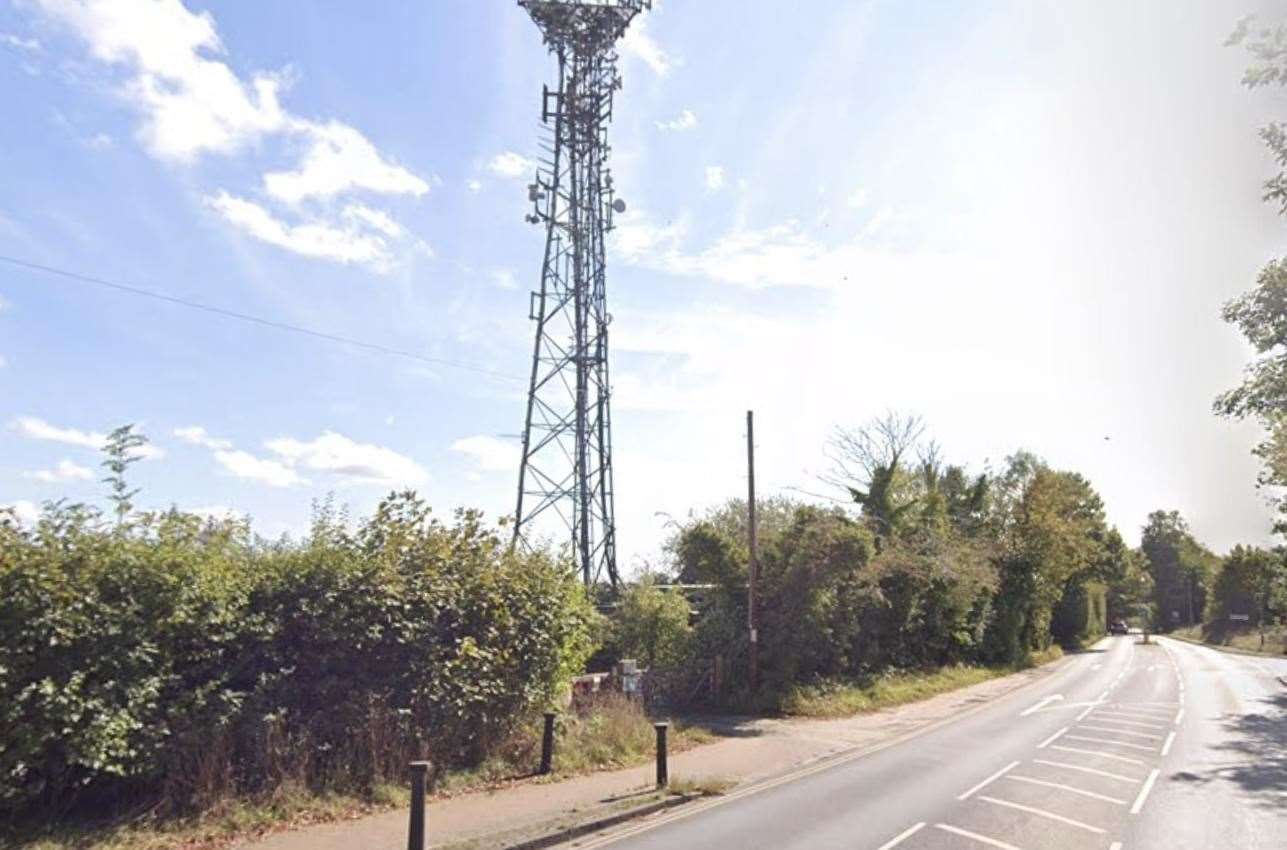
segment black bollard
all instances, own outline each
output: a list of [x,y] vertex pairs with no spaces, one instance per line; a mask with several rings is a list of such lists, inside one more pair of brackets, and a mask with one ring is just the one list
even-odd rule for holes
[[544,726],[542,744],[542,749],[539,773],[543,775],[551,773],[554,744],[556,713],[547,711],[544,715]]
[[668,722],[655,723],[656,737],[656,783],[658,788],[665,788],[668,784],[667,743]]
[[426,780],[430,763],[426,761],[417,761],[410,764],[412,775],[412,786],[408,846],[408,850],[425,850],[426,833],[425,826],[425,814]]

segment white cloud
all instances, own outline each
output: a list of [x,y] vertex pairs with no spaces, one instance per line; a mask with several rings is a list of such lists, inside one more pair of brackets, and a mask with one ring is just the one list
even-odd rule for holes
[[343,193],[361,190],[385,194],[403,194],[419,197],[429,192],[429,185],[425,180],[405,169],[387,161],[367,138],[353,127],[334,121],[323,125],[307,123],[300,125],[310,138],[308,150],[300,167],[293,171],[269,173],[263,176],[266,194],[293,205],[310,198],[331,198]]
[[225,505],[208,505],[193,508],[181,509],[183,512],[219,522],[230,521],[244,521],[249,516],[244,512]]
[[114,141],[112,137],[106,133],[100,132],[84,140],[85,146],[95,150],[104,150],[113,147]]
[[385,214],[360,205],[349,205],[339,220],[331,222],[314,220],[299,224],[290,224],[278,218],[261,204],[222,192],[206,199],[208,204],[230,222],[259,240],[304,256],[341,262],[367,265],[377,271],[386,271],[391,267],[393,240],[402,233],[401,227]]
[[507,178],[517,178],[534,173],[536,169],[536,162],[515,152],[509,151],[496,155],[487,165],[488,171],[497,176]]
[[207,11],[195,15],[176,0],[124,3],[107,0],[36,0],[47,13],[71,27],[89,45],[92,55],[105,63],[130,66],[134,73],[123,94],[146,113],[141,133],[144,144],[155,156],[187,162],[206,152],[228,153],[251,144],[266,134],[284,131],[291,121],[277,99],[284,81],[280,75],[258,73],[246,84],[223,62],[208,57],[225,53],[212,16]]
[[631,25],[620,42],[620,54],[643,61],[657,76],[666,76],[677,62],[672,56],[668,54],[648,32],[648,18],[640,15]]
[[214,450],[224,450],[231,449],[233,445],[231,441],[225,439],[212,437],[203,426],[188,426],[177,428],[172,432],[174,436],[187,443]]
[[509,269],[497,269],[492,272],[492,279],[499,288],[507,290],[513,290],[518,288],[517,280],[515,272]]
[[423,483],[427,478],[425,470],[413,460],[388,448],[356,442],[338,433],[326,431],[314,440],[305,442],[291,438],[280,438],[266,442],[265,446],[290,467],[300,467],[312,471],[332,474],[348,482],[360,484],[410,485]]
[[[257,151],[265,138],[279,138],[300,148],[298,167],[263,174],[262,187],[266,197],[292,208],[305,201],[331,202],[358,192],[421,197],[429,191],[429,182],[385,157],[361,131],[337,120],[317,121],[296,116],[281,106],[280,96],[290,82],[286,73],[255,72],[243,80],[221,57],[227,53],[210,12],[191,12],[178,0],[121,3],[114,0],[34,0],[51,16],[76,31],[99,61],[128,70],[121,95],[144,115],[139,134],[144,147],[157,158],[189,165],[204,155]],[[362,263],[382,272],[390,266],[392,243],[408,235],[387,213],[352,203],[324,203],[303,220],[289,224],[263,206],[223,190],[207,198],[231,224],[268,243],[308,257],[344,263]]]
[[677,118],[664,122],[655,122],[658,129],[664,131],[680,132],[692,129],[698,125],[698,119],[696,115],[693,111],[685,109],[681,113]]
[[472,179],[467,182],[467,187],[470,192],[479,192],[483,187],[482,182],[476,179]]
[[[41,513],[40,508],[32,502],[27,500],[18,500],[13,502],[0,503],[0,512],[10,511],[16,519],[19,526],[32,527],[36,525],[39,520]],[[0,514],[0,522],[4,518]]]
[[711,191],[720,191],[726,184],[726,170],[721,166],[707,166],[705,170],[705,184],[707,189]]
[[11,303],[1,296],[0,297],[0,312],[4,312],[11,307]]
[[309,483],[294,470],[285,464],[271,459],[260,458],[241,450],[219,450],[214,453],[215,460],[222,468],[234,477],[255,481],[274,487],[285,488]]
[[866,204],[867,198],[867,193],[865,189],[859,188],[847,197],[846,204],[850,209],[857,209],[862,207]]
[[[10,428],[20,436],[31,439],[55,442],[101,451],[107,440],[106,434],[56,426],[36,417],[24,416],[17,418],[10,423]],[[135,450],[135,455],[143,459],[159,460],[165,456],[164,450],[152,444],[147,444]]]
[[90,469],[80,466],[69,459],[62,459],[53,470],[41,470],[23,473],[23,477],[46,483],[59,483],[73,481],[84,481],[93,480],[94,474]]
[[464,454],[471,458],[480,470],[490,472],[512,472],[517,470],[521,449],[516,442],[485,435],[477,435],[458,440],[451,445],[451,450]]
[[16,418],[9,427],[20,436],[31,439],[56,442],[98,450],[102,448],[106,440],[106,435],[102,434],[55,426],[38,417],[25,416]]
[[37,39],[31,38],[26,38],[9,33],[0,33],[0,43],[13,48],[30,52],[37,52],[42,49],[42,45]]

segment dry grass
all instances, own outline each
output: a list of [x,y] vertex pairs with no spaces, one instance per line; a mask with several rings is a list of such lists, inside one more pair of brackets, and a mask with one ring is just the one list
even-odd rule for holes
[[[832,681],[792,688],[782,701],[781,710],[785,715],[824,718],[844,717],[915,702],[1013,673],[1014,669],[962,665],[942,668],[929,672],[902,672],[885,674],[864,682]],[[1056,646],[1034,656],[1031,662],[1034,667],[1062,657],[1062,651]]]
[[1266,628],[1263,637],[1258,629],[1244,626],[1234,627],[1222,624],[1218,629],[1210,625],[1180,629],[1173,632],[1174,636],[1194,641],[1251,652],[1259,652],[1275,655],[1287,654],[1287,626],[1281,625]]
[[[196,817],[158,821],[154,819],[45,826],[10,835],[0,835],[0,850],[218,850],[241,838],[323,822],[342,820],[408,805],[409,791],[403,786],[379,786],[371,796],[311,793],[296,785],[288,785],[267,799],[233,801],[217,805]],[[655,756],[655,731],[650,718],[636,702],[609,693],[561,719],[556,745],[554,778],[644,764]],[[438,775],[434,794],[445,796],[532,779],[539,762],[541,727],[539,718],[517,730],[493,757],[475,769]],[[707,730],[671,723],[668,745],[672,754],[715,739]]]
[[737,781],[726,777],[713,776],[698,778],[689,778],[679,777],[671,779],[667,789],[673,795],[699,796],[705,797],[712,796],[722,796],[737,785]]

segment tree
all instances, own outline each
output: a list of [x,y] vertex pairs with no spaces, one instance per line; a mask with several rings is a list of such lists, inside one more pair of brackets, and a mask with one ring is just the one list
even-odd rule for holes
[[142,455],[138,450],[149,442],[144,435],[133,432],[134,424],[128,424],[114,429],[108,436],[102,450],[105,456],[101,464],[110,473],[101,481],[110,485],[111,491],[108,498],[113,503],[118,525],[122,525],[133,508],[132,499],[141,491],[137,489],[130,490],[125,475],[131,465],[141,459]]
[[1158,511],[1151,512],[1141,534],[1141,548],[1154,584],[1154,594],[1159,630],[1168,631],[1177,625],[1197,625],[1202,618],[1211,574],[1217,562],[1216,558],[1191,535],[1187,524],[1177,511]]
[[[1257,483],[1262,487],[1287,487],[1287,262],[1272,259],[1259,273],[1256,288],[1229,302],[1223,309],[1223,320],[1236,326],[1256,351],[1257,359],[1248,365],[1242,385],[1220,395],[1213,404],[1217,415],[1240,419],[1251,417],[1257,419],[1269,434],[1253,451],[1264,464]],[[1256,28],[1252,17],[1242,19],[1226,45],[1244,45],[1253,58],[1241,81],[1249,88],[1287,85],[1287,25]],[[1274,121],[1260,128],[1260,136],[1273,155],[1280,171],[1263,183],[1265,201],[1278,204],[1280,214],[1287,215],[1287,125]],[[1280,514],[1274,530],[1287,534],[1287,501],[1280,496],[1275,499]]]
[[917,499],[915,477],[908,468],[906,455],[920,447],[925,460],[934,462],[937,451],[933,444],[922,445],[925,427],[920,417],[890,411],[855,429],[836,428],[829,440],[826,451],[833,467],[822,480],[846,491],[857,504],[878,538],[895,532],[902,520],[915,506]]
[[680,664],[688,657],[692,635],[689,603],[682,593],[668,591],[658,588],[653,577],[646,577],[639,582],[627,588],[622,595],[614,619],[617,640],[622,657],[635,658],[646,668],[672,667]]

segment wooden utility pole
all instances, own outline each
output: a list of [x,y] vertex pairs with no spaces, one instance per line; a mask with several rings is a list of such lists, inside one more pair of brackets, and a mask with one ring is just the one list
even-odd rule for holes
[[748,575],[748,618],[749,640],[749,682],[752,692],[758,689],[759,667],[757,616],[756,583],[758,574],[758,555],[755,488],[753,411],[747,411],[748,504],[748,532],[749,552]]

